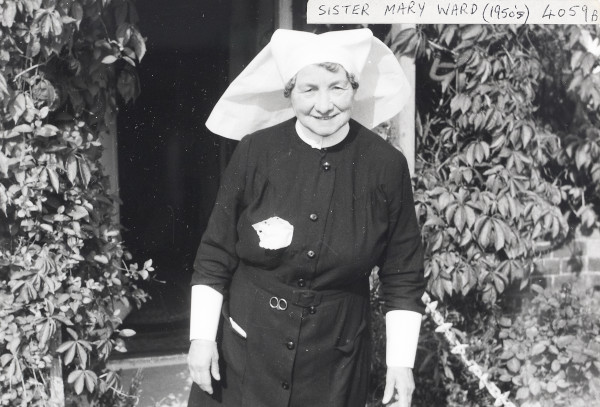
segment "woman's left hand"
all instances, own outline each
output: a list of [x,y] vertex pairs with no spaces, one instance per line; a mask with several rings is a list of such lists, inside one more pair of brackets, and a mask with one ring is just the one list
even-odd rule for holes
[[389,406],[392,407],[410,407],[411,405],[412,396],[415,386],[412,371],[412,369],[407,367],[387,367],[386,382],[382,403],[387,404],[393,401]]

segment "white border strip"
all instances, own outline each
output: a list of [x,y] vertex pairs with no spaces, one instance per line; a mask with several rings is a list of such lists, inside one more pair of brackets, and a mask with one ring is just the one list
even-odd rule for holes
[[309,0],[307,6],[307,24],[396,24],[405,23],[428,24],[600,24],[600,0],[502,0],[490,1],[482,0],[460,1],[418,0],[401,1],[387,0]]

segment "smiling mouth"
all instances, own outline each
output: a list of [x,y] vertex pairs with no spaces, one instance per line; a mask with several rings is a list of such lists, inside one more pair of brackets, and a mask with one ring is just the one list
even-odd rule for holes
[[318,120],[322,120],[324,121],[329,120],[337,116],[338,115],[334,115],[332,116],[311,116],[314,118]]

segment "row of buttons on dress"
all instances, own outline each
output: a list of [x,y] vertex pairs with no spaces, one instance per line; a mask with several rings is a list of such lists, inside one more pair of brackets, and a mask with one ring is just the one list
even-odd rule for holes
[[[313,250],[309,250],[306,254],[308,258],[312,259],[315,258],[316,254]],[[305,287],[306,283],[304,279],[300,278],[297,282],[298,286],[302,288]],[[309,313],[311,314],[315,314],[316,312],[316,308],[315,306],[311,306],[310,308],[309,306]]]
[[[309,219],[314,222],[318,220],[318,216],[316,213],[312,213],[309,215]],[[316,253],[312,250],[308,250],[306,254],[307,256],[308,257],[312,259],[316,256]]]
[[[296,346],[293,340],[288,340],[286,344],[287,349],[294,350]],[[300,288],[304,288],[306,285],[306,280],[302,278],[297,279],[297,284]],[[331,168],[331,164],[327,161],[321,164],[323,170],[328,172]],[[308,216],[311,221],[316,222],[319,218],[316,213],[312,213]],[[312,259],[315,258],[316,254],[313,250],[309,250],[306,254],[308,258]],[[288,381],[282,381],[281,384],[282,389],[287,390],[290,388]],[[310,314],[315,314],[317,310],[315,306],[310,306],[308,309]]]

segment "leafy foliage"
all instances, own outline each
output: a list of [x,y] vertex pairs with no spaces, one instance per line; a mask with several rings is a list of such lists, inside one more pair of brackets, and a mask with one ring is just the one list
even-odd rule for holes
[[593,405],[600,397],[600,323],[597,305],[589,294],[583,300],[573,293],[571,287],[566,286],[559,292],[553,292],[534,285],[533,287],[537,294],[518,316],[511,318],[501,318],[499,335],[501,346],[492,350],[495,376],[511,387],[515,398],[524,406],[530,407],[575,406]]
[[588,230],[598,226],[600,175],[598,166],[599,144],[600,69],[597,26],[584,30],[576,26],[562,26],[430,25],[402,31],[392,42],[398,52],[416,56],[421,77],[417,78],[418,142],[415,198],[427,245],[426,264],[429,291],[440,299],[477,293],[477,300],[490,307],[509,286],[518,283],[525,287],[533,270],[539,247],[547,243],[558,246],[571,237],[573,228],[578,227]]
[[[564,293],[559,296],[546,292],[524,308],[524,316],[512,312],[510,305],[516,299],[506,295],[510,288],[527,288],[535,268],[535,260],[544,254],[541,248],[557,248],[570,240],[577,229],[584,233],[599,228],[600,198],[600,112],[600,29],[596,26],[428,25],[402,31],[388,42],[397,54],[417,57],[417,153],[414,196],[426,247],[426,272],[429,292],[443,302],[447,321],[452,323],[455,334],[468,344],[469,356],[486,369],[524,406],[563,405],[561,400],[587,401],[583,393],[596,394],[598,367],[596,358],[554,343],[558,338],[569,334],[583,350],[597,334],[597,324],[590,324],[589,310],[566,304],[574,296]],[[429,321],[424,320],[415,370],[416,388],[414,403],[418,405],[478,406],[494,405],[494,401],[452,353]],[[376,352],[382,348],[383,322],[375,311]],[[552,321],[563,319],[568,306],[574,312],[571,323],[556,330]],[[381,356],[375,361],[376,383],[382,382]],[[541,324],[536,334],[527,338],[527,330],[537,323]],[[547,404],[553,394],[557,404]],[[564,377],[577,372],[570,382]]]
[[144,41],[135,25],[137,18],[132,0],[6,0],[1,2],[0,101],[0,390],[2,405],[46,405],[49,395],[49,372],[53,357],[61,356],[66,368],[67,397],[76,401],[78,394],[93,399],[117,396],[120,391],[119,375],[106,369],[105,363],[112,350],[125,351],[123,339],[134,332],[120,329],[120,311],[132,303],[138,306],[148,297],[135,283],[148,278],[153,270],[151,260],[142,267],[124,262],[131,259],[122,244],[117,216],[117,198],[111,195],[107,179],[100,164],[101,138],[109,136],[117,101],[117,89],[125,102],[135,97],[139,89],[134,67],[145,54]]

